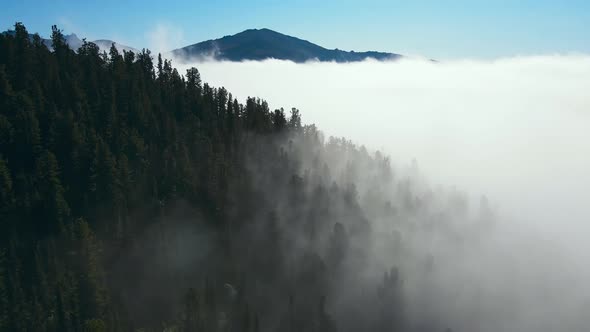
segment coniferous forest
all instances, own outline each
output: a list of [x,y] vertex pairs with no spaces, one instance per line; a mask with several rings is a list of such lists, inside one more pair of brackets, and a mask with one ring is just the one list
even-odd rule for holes
[[[228,90],[203,83],[196,67],[179,74],[170,61],[148,51],[119,53],[114,45],[107,54],[88,41],[78,50],[69,49],[59,28],[52,27],[52,49],[47,48],[38,35],[30,35],[21,23],[15,25],[15,34],[0,34],[0,331],[318,331],[443,331],[448,327],[415,318],[416,309],[408,307],[404,293],[404,258],[413,254],[408,237],[441,224],[454,218],[469,218],[461,193],[443,194],[429,189],[409,172],[397,172],[385,156],[341,138],[327,138],[313,125],[303,125],[299,110],[270,110],[266,102],[255,97],[239,102]],[[428,272],[437,266],[426,254],[414,268]],[[492,218],[483,201],[477,220]]]

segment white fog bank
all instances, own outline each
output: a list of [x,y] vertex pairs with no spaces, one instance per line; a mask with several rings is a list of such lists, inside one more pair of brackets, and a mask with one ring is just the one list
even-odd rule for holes
[[[460,61],[441,63],[417,60],[390,62],[371,61],[343,64],[317,62],[304,64],[273,60],[261,62],[208,62],[193,64],[200,70],[203,80],[215,86],[224,86],[242,101],[248,96],[261,97],[268,101],[271,108],[300,108],[305,123],[314,123],[328,135],[344,136],[371,149],[379,149],[389,154],[395,163],[408,163],[415,158],[421,171],[432,183],[456,187],[476,195],[485,194],[505,212],[538,226],[559,226],[560,232],[575,236],[581,226],[590,231],[590,56],[540,56],[503,59],[491,62],[473,61]],[[179,68],[183,72],[189,65]]]
[[[590,245],[588,239],[590,232],[590,55],[505,58],[494,61],[458,61],[439,63],[420,60],[404,60],[395,62],[317,63],[298,64],[274,60],[259,62],[206,62],[180,66],[180,72],[193,65],[198,68],[204,81],[218,87],[224,86],[243,102],[247,96],[260,97],[268,101],[271,108],[300,108],[305,123],[315,123],[325,134],[348,138],[371,149],[378,149],[391,156],[392,164],[401,168],[416,160],[420,171],[432,186],[455,187],[468,193],[476,207],[479,195],[486,194],[498,213],[498,231],[474,247],[450,254],[440,247],[441,256],[449,255],[449,266],[439,274],[432,292],[437,299],[451,299],[452,303],[427,301],[414,304],[424,311],[432,304],[435,318],[443,307],[449,310],[440,321],[451,320],[458,330],[553,330],[574,331],[584,325],[581,313],[590,311]],[[408,280],[408,288],[415,281],[418,293],[424,290],[424,281]],[[496,319],[494,313],[510,318],[502,322]],[[480,317],[474,311],[488,313]]]

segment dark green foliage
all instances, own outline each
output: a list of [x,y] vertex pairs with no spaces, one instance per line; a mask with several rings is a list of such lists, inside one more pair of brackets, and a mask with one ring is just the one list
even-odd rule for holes
[[10,172],[8,166],[0,155],[0,220],[5,221],[9,219],[14,207],[14,201],[13,184]]
[[7,330],[9,322],[8,314],[9,310],[9,302],[7,286],[7,281],[6,260],[4,251],[0,251],[0,331]]

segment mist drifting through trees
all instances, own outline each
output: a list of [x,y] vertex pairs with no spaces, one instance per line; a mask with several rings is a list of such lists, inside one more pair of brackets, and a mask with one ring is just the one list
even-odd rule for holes
[[[586,255],[571,250],[587,248],[573,236],[549,236],[584,230],[588,156],[588,101],[586,94],[590,65],[585,57],[513,59],[490,64],[466,62],[452,65],[421,62],[338,64],[295,64],[275,61],[236,63],[201,63],[181,68],[149,51],[100,53],[95,44],[86,43],[75,52],[67,47],[60,30],[53,28],[51,52],[35,36],[31,41],[23,25],[16,24],[14,36],[0,35],[0,331],[17,331],[441,331],[583,331],[589,306]],[[565,185],[559,195],[532,195],[538,191],[557,189]],[[521,218],[541,219],[540,227]],[[570,232],[548,232],[567,227]]]
[[[387,62],[371,61],[344,64],[315,62],[300,64],[277,60],[233,62],[197,61],[204,79],[231,89],[237,96],[264,95],[272,107],[295,105],[305,110],[305,118],[329,134],[346,137],[391,155],[394,168],[401,172],[410,168],[413,160],[417,162],[419,178],[433,190],[458,190],[468,201],[472,212],[477,209],[481,195],[485,195],[497,215],[494,227],[485,230],[485,237],[447,253],[446,276],[439,276],[435,291],[415,309],[423,315],[426,307],[437,308],[440,319],[466,322],[459,330],[578,330],[581,314],[590,304],[590,292],[584,281],[590,274],[587,263],[590,259],[586,236],[589,230],[590,210],[587,203],[590,184],[590,147],[590,99],[587,88],[590,78],[590,58],[583,55],[555,55],[506,58],[493,61],[458,60],[445,62],[411,59]],[[442,252],[453,247],[419,238],[418,249]],[[468,231],[461,226],[455,231],[469,238]],[[451,305],[443,299],[454,299]],[[478,310],[483,316],[473,315]]]

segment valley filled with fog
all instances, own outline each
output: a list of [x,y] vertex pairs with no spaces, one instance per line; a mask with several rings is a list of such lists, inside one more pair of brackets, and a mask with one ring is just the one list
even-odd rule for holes
[[[304,124],[314,123],[327,136],[344,137],[372,151],[378,150],[390,157],[394,175],[411,178],[420,197],[442,192],[466,202],[465,211],[451,218],[448,228],[433,228],[428,231],[397,229],[412,249],[404,255],[389,249],[378,248],[379,241],[374,241],[376,257],[396,258],[403,279],[409,317],[436,322],[436,326],[450,326],[459,331],[492,331],[581,330],[586,326],[583,318],[590,308],[590,290],[588,286],[590,250],[586,237],[590,228],[590,105],[590,57],[572,55],[504,58],[493,61],[461,61],[439,62],[407,59],[393,62],[368,61],[344,64],[312,62],[301,64],[276,60],[237,62],[206,62],[176,66],[182,74],[190,66],[197,66],[204,81],[229,90],[241,101],[249,96],[265,98],[271,108],[301,109]],[[474,223],[484,204],[494,220],[486,225]],[[434,266],[428,276],[413,257],[430,257]]]

